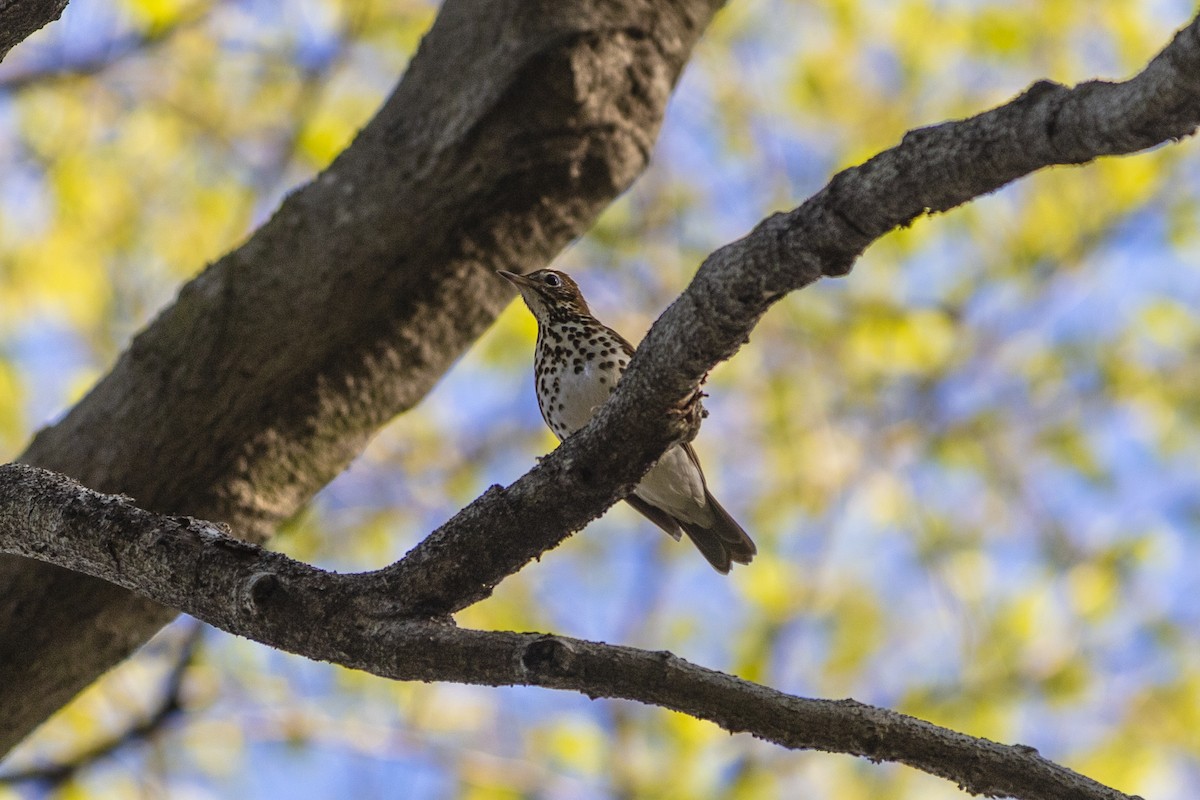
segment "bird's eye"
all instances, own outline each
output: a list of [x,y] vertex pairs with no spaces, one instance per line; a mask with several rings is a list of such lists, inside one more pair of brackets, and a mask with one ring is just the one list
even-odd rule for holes
[[562,285],[562,282],[559,276],[552,273],[546,275],[544,282],[549,286],[554,287],[558,287]]

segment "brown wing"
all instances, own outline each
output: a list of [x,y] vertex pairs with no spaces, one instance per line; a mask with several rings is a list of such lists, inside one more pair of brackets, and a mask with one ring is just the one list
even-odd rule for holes
[[630,358],[634,355],[635,349],[622,335],[613,329],[606,326],[604,326],[620,345],[625,355]]
[[744,530],[720,504],[708,489],[698,458],[691,443],[684,443],[682,447],[699,472],[704,483],[706,501],[713,517],[713,524],[706,526],[675,520],[715,569],[723,573],[728,573],[732,563],[749,564],[758,551],[755,544]]
[[[700,474],[705,490],[706,502],[713,517],[713,523],[707,527],[685,522],[631,494],[625,498],[626,502],[677,541],[681,538],[681,532],[685,533],[710,564],[719,572],[727,575],[733,563],[749,564],[757,552],[757,548],[749,536],[719,503],[708,489],[699,460],[691,444],[686,442],[682,447]],[[627,357],[633,357],[635,348],[616,332],[612,331]]]
[[[755,544],[740,526],[709,492],[705,482],[705,498],[713,517],[713,523],[707,527],[680,520],[632,494],[624,498],[632,507],[678,541],[684,532],[710,564],[719,572],[726,574],[730,571],[732,563],[749,564],[757,552]],[[697,457],[690,443],[682,445],[688,456],[696,466],[704,480]]]
[[681,539],[682,533],[679,523],[673,516],[639,498],[631,493],[625,499],[627,503],[677,541]]

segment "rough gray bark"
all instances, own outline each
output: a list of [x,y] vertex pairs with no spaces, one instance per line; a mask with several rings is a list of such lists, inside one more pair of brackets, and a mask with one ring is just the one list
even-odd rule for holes
[[545,686],[659,704],[793,747],[822,748],[905,763],[954,780],[970,792],[1036,798],[1119,798],[1123,795],[1043,760],[1031,750],[976,740],[894,713],[849,702],[803,700],[689,664],[672,656],[552,636],[459,630],[444,616],[487,595],[493,585],[614,503],[665,449],[695,430],[695,388],[707,370],[736,351],[770,304],[825,275],[844,275],[864,248],[883,233],[924,213],[951,208],[1047,164],[1083,163],[1100,155],[1132,152],[1188,135],[1200,124],[1200,21],[1197,17],[1138,77],[1121,84],[1091,82],[1072,89],[1040,82],[1014,101],[973,118],[915,131],[896,147],[836,176],[827,187],[797,209],[770,217],[749,235],[709,256],[691,286],[661,317],[641,344],[618,390],[593,421],[509,488],[494,487],[393,566],[360,576],[333,575],[230,538],[212,524],[179,517],[155,517],[118,498],[98,496],[64,479],[15,465],[0,470],[0,548],[97,575],[199,616],[219,627],[288,650],[397,678]]
[[[288,197],[274,216],[241,247],[204,270],[132,344],[109,373],[60,423],[40,432],[20,460],[72,476],[95,489],[131,495],[145,508],[225,521],[259,541],[356,456],[379,425],[416,403],[512,297],[495,268],[526,271],[543,265],[644,169],[673,84],[720,0],[596,0],[569,4],[551,0],[448,0],[397,89],[351,146],[313,182]],[[95,579],[24,559],[0,556],[0,755],[56,709],[152,635],[176,612]]]
[[64,564],[138,592],[233,633],[318,660],[329,661],[397,680],[450,681],[491,686],[529,685],[582,692],[592,697],[629,699],[658,705],[712,721],[732,732],[746,732],[790,748],[817,749],[903,763],[954,781],[971,793],[1042,800],[1129,800],[1127,796],[1041,757],[1033,747],[1005,745],[955,732],[899,713],[846,700],[835,701],[800,698],[690,663],[667,652],[653,652],[550,635],[460,629],[451,623],[399,616],[392,609],[390,587],[375,574],[335,575],[234,538],[214,524],[183,517],[150,514],[122,498],[95,493],[55,473],[15,464],[0,467],[0,549]]
[[1100,156],[1131,153],[1193,134],[1200,121],[1200,17],[1184,27],[1142,73],[1123,83],[1092,81],[1072,88],[1041,81],[1011,102],[971,118],[911,131],[901,144],[835,176],[827,186],[796,209],[769,217],[747,236],[709,255],[686,291],[662,314],[642,341],[616,392],[591,422],[509,488],[493,487],[383,573],[393,587],[396,607],[410,613],[437,615],[459,610],[487,596],[498,582],[596,517],[631,488],[668,446],[692,433],[688,417],[680,414],[711,367],[736,353],[765,311],[782,297],[823,277],[845,275],[863,250],[879,236],[924,214],[948,210],[1047,165],[1083,163]]
[[67,5],[68,0],[0,0],[0,62],[11,49],[30,35],[51,22],[58,19]]

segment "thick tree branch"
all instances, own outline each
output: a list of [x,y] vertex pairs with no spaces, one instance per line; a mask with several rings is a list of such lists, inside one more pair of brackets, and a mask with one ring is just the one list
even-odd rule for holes
[[710,254],[687,290],[663,313],[642,342],[618,388],[593,421],[509,488],[492,487],[386,572],[396,589],[398,609],[420,614],[450,613],[485,598],[498,582],[591,521],[625,494],[669,446],[692,432],[678,412],[710,369],[736,352],[772,303],[824,276],[846,275],[861,252],[878,237],[924,214],[948,210],[1047,165],[1083,163],[1099,156],[1130,153],[1193,134],[1200,121],[1200,20],[1196,18],[1140,74],[1124,83],[1088,82],[1071,89],[1041,81],[1009,103],[976,116],[909,132],[899,145],[836,175],[825,188],[794,210],[769,217],[744,238]]
[[671,654],[545,635],[465,630],[448,623],[398,618],[392,614],[389,594],[371,575],[336,576],[229,536],[220,526],[186,517],[159,516],[133,506],[127,498],[98,494],[60,475],[13,463],[0,467],[0,550],[42,559],[107,580],[226,630],[290,652],[400,680],[447,681],[494,686],[527,685],[577,691],[593,697],[623,698],[661,706],[711,721],[732,732],[743,731],[790,748],[817,749],[903,763],[953,781],[971,793],[1045,800],[1115,800],[1128,797],[1041,757],[1032,747],[1003,745],[952,731],[905,715],[848,700],[834,701],[799,698],[690,663]]
[[[288,197],[273,218],[238,249],[204,270],[132,344],[105,378],[61,422],[41,432],[20,460],[73,476],[93,488],[132,495],[146,508],[221,520],[260,540],[356,456],[380,425],[416,403],[511,299],[511,289],[492,274],[499,267],[522,272],[545,264],[644,168],[674,81],[720,0],[490,0],[447,0],[398,88],[350,147],[317,179]],[[3,556],[0,560],[0,755],[93,679],[150,637],[175,613],[102,582],[26,560]]]
[[[469,637],[517,636],[513,634],[475,634],[425,622],[395,623],[395,611],[424,615],[451,612],[487,595],[497,582],[595,516],[629,488],[666,447],[694,430],[676,411],[685,406],[706,370],[735,351],[764,311],[780,297],[825,275],[844,274],[873,238],[928,211],[947,209],[1045,165],[1082,162],[1099,155],[1129,152],[1193,132],[1200,112],[1200,36],[1194,21],[1139,77],[1122,84],[1091,83],[1072,89],[1041,83],[1010,104],[974,118],[913,132],[900,146],[836,177],[829,186],[796,210],[770,218],[747,237],[709,256],[692,285],[652,328],[618,391],[595,421],[509,489],[493,488],[394,567],[361,581],[344,576],[323,577],[357,612],[364,596],[392,597],[376,623],[352,613],[344,622],[355,631],[391,631],[392,659],[413,658],[402,677],[437,668],[439,679],[466,679],[424,653],[438,651],[439,635],[450,635],[472,670],[511,675],[514,662],[530,670],[529,642],[520,638],[502,655]],[[272,232],[208,271],[156,325],[157,336],[138,342],[113,373],[129,369],[137,379],[98,389],[101,399],[35,444],[31,454],[64,452],[102,488],[122,489],[121,479],[151,483],[151,506],[201,513],[203,509],[226,510],[252,534],[306,494],[312,482],[364,437],[362,419],[400,394],[378,388],[389,366],[406,363],[397,353],[413,354],[422,367],[421,350],[403,337],[405,310],[450,308],[464,283],[488,298],[503,297],[479,266],[527,269],[531,260],[513,255],[514,220],[497,211],[486,236],[463,235],[453,279],[405,304],[399,315],[383,312],[380,338],[346,332],[343,320],[327,332],[354,355],[347,366],[310,333],[285,324],[286,335],[266,336],[266,349],[289,349],[291,333],[325,359],[318,373],[279,373],[266,351],[266,378],[254,381],[259,342],[207,327],[213,308],[247,314],[246,304],[290,295],[241,291],[259,286],[248,264],[271,262],[282,253],[318,277],[319,299],[343,312],[338,291],[347,277],[355,301],[375,291],[393,300],[414,284],[387,280],[365,285],[320,261],[315,264],[302,248],[326,246],[304,226],[318,216],[306,203],[324,197],[336,213],[356,220],[357,206],[335,196],[345,189],[335,163],[330,180],[305,200],[291,199],[266,229]],[[27,637],[11,640],[63,661],[64,641],[75,647],[84,667],[65,679],[76,683],[166,618],[162,610],[93,587],[61,604],[73,614],[96,608],[95,618],[50,627],[61,638],[63,627],[80,635],[52,642],[20,616],[21,605],[0,609],[0,638],[12,627]],[[193,393],[216,408],[183,422],[191,431],[215,423],[198,468],[172,454],[152,450],[176,440],[143,435],[123,403],[112,403],[123,383],[136,388],[132,405],[143,414],[162,415],[162,397],[183,398],[186,409]],[[22,725],[37,715],[21,708],[24,697],[50,689],[55,704],[76,687],[57,684],[60,674],[37,676],[38,660],[4,662],[21,649],[0,639],[0,704],[14,703]],[[308,595],[291,591],[286,568],[282,582],[270,574],[245,582],[240,595],[254,608],[278,602],[290,609]],[[23,598],[57,597],[83,583],[43,584],[59,573],[21,568],[11,583]],[[459,125],[460,105],[443,103],[432,111],[438,130],[482,130],[475,125]],[[228,412],[240,422],[246,413],[258,424],[249,440],[228,439]],[[221,369],[210,387],[205,365],[223,365],[221,355],[232,349],[231,366],[252,371],[235,381]],[[283,377],[281,390],[298,395],[294,403],[277,400],[262,387]],[[532,250],[544,255],[553,236],[538,227]],[[432,156],[446,151],[426,133],[414,139]],[[349,248],[344,231],[317,226],[323,236]],[[251,408],[228,388],[246,391],[264,405]],[[523,61],[540,75],[559,61]],[[259,551],[232,549],[236,558],[251,561]],[[562,209],[534,205],[534,212],[546,211],[554,222]],[[521,175],[544,174],[536,158]],[[485,95],[489,111],[509,105]],[[588,174],[586,157],[568,175]],[[405,121],[392,116],[390,132],[405,128]],[[493,158],[511,142],[484,149]],[[260,483],[267,488],[262,503],[253,495]],[[491,136],[476,135],[471,144],[492,142]],[[493,40],[463,45],[477,51]],[[422,235],[409,223],[404,235]],[[548,663],[559,663],[553,645]],[[173,467],[186,473],[176,480]]]
[[0,0],[0,62],[12,48],[36,31],[60,17],[67,4],[67,0]]

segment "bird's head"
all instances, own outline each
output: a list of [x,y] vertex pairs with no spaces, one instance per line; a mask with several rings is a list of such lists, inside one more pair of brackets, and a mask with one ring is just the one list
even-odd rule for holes
[[542,269],[523,276],[499,269],[499,274],[517,287],[530,310],[542,325],[565,319],[591,314],[577,284],[566,274],[557,270]]

